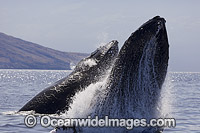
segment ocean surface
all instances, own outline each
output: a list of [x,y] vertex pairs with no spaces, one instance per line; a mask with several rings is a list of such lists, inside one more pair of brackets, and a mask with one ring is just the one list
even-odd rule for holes
[[[25,114],[20,114],[16,113],[23,105],[42,90],[55,82],[60,79],[67,76],[71,71],[43,70],[0,70],[0,133],[28,133],[48,133],[54,128],[52,127],[45,128],[38,124],[35,127],[31,128],[26,127],[24,123]],[[165,129],[165,133],[200,133],[200,73],[180,72],[169,72],[166,79],[163,89],[162,94],[163,113],[168,115],[166,116],[176,118],[176,128],[171,128]]]

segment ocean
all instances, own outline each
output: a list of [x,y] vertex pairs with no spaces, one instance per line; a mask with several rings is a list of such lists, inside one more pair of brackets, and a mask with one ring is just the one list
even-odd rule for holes
[[[49,70],[5,70],[1,69],[0,72],[0,132],[3,133],[39,133],[47,133],[51,131],[53,127],[44,128],[39,124],[32,128],[25,127],[24,120],[26,114],[20,114],[16,113],[23,105],[42,90],[62,78],[67,76],[71,71]],[[182,72],[168,72],[167,78],[163,87],[162,95],[163,113],[167,115],[168,117],[172,117],[176,119],[176,128],[168,128],[164,130],[164,133],[196,133],[200,133],[200,73]]]

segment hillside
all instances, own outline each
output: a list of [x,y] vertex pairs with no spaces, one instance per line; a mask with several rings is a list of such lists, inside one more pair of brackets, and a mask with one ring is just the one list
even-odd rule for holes
[[30,42],[4,34],[5,33],[0,33],[0,69],[38,69],[65,70],[69,70],[70,68],[70,64],[71,62],[76,63],[89,54],[79,53],[67,52],[63,52],[49,48]]

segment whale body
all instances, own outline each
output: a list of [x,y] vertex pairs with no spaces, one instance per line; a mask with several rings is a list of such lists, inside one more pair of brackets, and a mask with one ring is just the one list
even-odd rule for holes
[[[158,108],[158,104],[160,96],[161,89],[165,79],[167,71],[169,55],[169,46],[166,28],[165,25],[165,19],[158,16],[156,16],[145,23],[140,27],[126,40],[119,53],[112,68],[111,72],[107,80],[107,82],[102,91],[98,90],[96,94],[91,103],[91,107],[93,110],[90,114],[93,118],[97,115],[100,118],[105,118],[105,116],[109,116],[109,118],[121,118],[126,119],[133,118],[137,118],[141,119],[144,118],[148,121],[153,118],[158,118],[160,114],[160,110]],[[164,129],[161,127],[157,127],[135,128],[132,130],[128,130],[125,128],[106,127],[104,128],[77,128],[76,132],[95,132],[99,133],[104,132],[119,132],[148,133],[157,133],[162,131]]]
[[60,113],[60,112],[68,110],[68,109],[73,101],[73,98],[76,93],[84,90],[84,88],[85,88],[92,83],[99,81],[99,79],[103,77],[106,72],[112,65],[118,53],[118,43],[115,39],[109,43],[99,48],[95,51],[88,57],[81,60],[77,65],[72,73],[66,77],[60,80],[53,85],[45,89],[34,97],[18,111],[29,111],[33,110],[37,113],[44,114],[49,114]]
[[[128,38],[125,42],[119,53],[111,71],[107,84],[106,90],[106,94],[103,94],[104,96],[97,105],[96,113],[101,116],[106,115],[114,117],[121,117],[126,118],[126,116],[134,116],[133,111],[138,110],[142,113],[148,112],[152,115],[155,113],[153,108],[156,106],[161,88],[166,76],[168,64],[169,54],[169,47],[167,34],[165,24],[165,19],[157,16],[145,23]],[[140,116],[143,117],[144,115]]]

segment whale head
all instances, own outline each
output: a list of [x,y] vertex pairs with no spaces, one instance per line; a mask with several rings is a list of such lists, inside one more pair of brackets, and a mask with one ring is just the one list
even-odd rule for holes
[[157,16],[152,19],[146,22],[133,33],[131,35],[125,42],[120,51],[116,59],[107,82],[106,92],[100,98],[100,103],[97,103],[97,106],[95,110],[97,114],[101,116],[108,115],[115,118],[122,117],[122,118],[131,117],[146,118],[155,116],[159,94],[167,72],[169,53],[169,47],[166,29],[165,24],[165,19]]
[[131,35],[125,43],[121,50],[120,51],[118,58],[116,62],[116,67],[122,66],[123,68],[122,72],[123,71],[128,74],[131,75],[139,74],[139,72],[143,71],[147,72],[145,73],[143,72],[144,75],[139,76],[143,76],[151,74],[156,80],[158,83],[160,89],[165,79],[165,78],[167,70],[169,54],[169,47],[166,29],[165,24],[165,19],[158,16],[157,16],[152,19],[146,22],[133,33]]
[[76,71],[81,69],[83,71],[87,71],[93,68],[94,66],[97,71],[95,71],[95,74],[98,70],[99,74],[103,69],[103,71],[110,68],[118,53],[118,41],[114,40],[110,42],[103,46],[101,46],[98,48],[87,57],[83,59],[79,62],[75,68],[75,72]]

